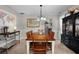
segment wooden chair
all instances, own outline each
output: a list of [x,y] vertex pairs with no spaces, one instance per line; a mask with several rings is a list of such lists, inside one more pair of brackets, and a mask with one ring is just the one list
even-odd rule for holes
[[[33,34],[33,46],[32,50],[34,53],[35,54],[46,54],[47,50],[47,45],[46,36],[45,35]],[[36,43],[36,41],[37,41],[37,42]],[[44,41],[44,42],[43,43],[43,41]]]
[[51,31],[48,32],[49,38],[49,39],[54,40],[54,37],[55,33]]
[[26,33],[27,39],[27,40],[31,40],[32,38],[32,31],[30,31]]

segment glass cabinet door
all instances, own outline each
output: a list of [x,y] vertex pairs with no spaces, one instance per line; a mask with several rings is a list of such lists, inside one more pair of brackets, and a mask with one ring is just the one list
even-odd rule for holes
[[71,37],[73,32],[73,28],[72,25],[73,27],[72,19],[68,19],[66,22],[66,35],[71,35]]
[[76,18],[75,25],[75,36],[79,36],[79,18]]

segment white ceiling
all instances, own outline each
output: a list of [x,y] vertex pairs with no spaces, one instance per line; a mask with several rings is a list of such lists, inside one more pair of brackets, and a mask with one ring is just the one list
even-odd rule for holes
[[[40,16],[40,5],[8,5],[8,7],[14,10],[18,13],[19,13],[23,12],[25,16]],[[44,16],[49,16],[58,15],[63,12],[67,10],[69,8],[73,6],[71,5],[43,5],[42,10],[43,17]]]

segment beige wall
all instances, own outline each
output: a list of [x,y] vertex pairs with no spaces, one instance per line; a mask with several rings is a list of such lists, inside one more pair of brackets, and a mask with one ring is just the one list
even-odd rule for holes
[[[44,28],[43,21],[41,21],[40,27],[37,28],[28,28],[27,25],[27,17],[22,15],[18,15],[19,18],[17,20],[17,26],[19,30],[20,28],[21,32],[21,37],[23,40],[26,36],[26,32],[30,31],[31,30],[36,31],[40,28],[42,28],[40,29]],[[60,26],[59,21],[59,17],[58,16],[54,16],[52,17],[48,17],[48,19],[52,19],[52,25],[53,23],[52,30],[53,31],[55,32],[55,37],[56,39],[60,39],[61,36],[59,34],[59,30]]]
[[[13,21],[8,23],[8,21],[6,19],[7,18],[3,18],[4,19],[5,19],[5,25],[2,23],[3,24],[0,23],[0,28],[1,26],[1,25],[4,26],[9,26],[9,31],[14,31],[14,27],[16,26],[17,14],[15,11],[7,6],[3,5],[5,6],[1,5],[0,6],[0,10],[4,11],[8,14],[6,15],[14,15],[15,16],[15,20],[13,20]],[[0,22],[3,21],[2,22],[4,21],[1,20],[2,18],[0,18]]]
[[[16,16],[17,18],[16,13],[16,12],[7,6],[3,5],[5,6],[1,5],[0,6],[0,10],[6,13],[7,14],[4,18],[0,18],[1,19],[2,19],[1,21],[0,19],[0,21],[4,22],[2,21],[3,19],[5,22],[4,26],[8,26],[12,25],[13,23],[13,26],[17,26],[16,25],[16,18],[17,20]],[[13,19],[11,24],[7,22],[9,21],[6,20],[6,16],[10,15],[8,16],[14,16],[15,17],[14,21]],[[0,25],[4,25],[2,24],[0,24]],[[11,26],[11,27],[12,27],[12,26]]]

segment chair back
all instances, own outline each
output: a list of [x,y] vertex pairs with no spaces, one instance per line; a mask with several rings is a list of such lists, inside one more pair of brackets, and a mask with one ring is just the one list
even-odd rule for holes
[[46,35],[35,34],[34,33],[32,37],[34,41],[46,41]]
[[50,39],[54,39],[54,34],[56,33],[52,32],[47,33],[49,34],[50,38]]
[[[39,41],[37,42],[33,42],[33,52],[36,54],[46,53],[47,49],[47,41],[46,43],[47,39],[46,41],[46,35],[34,34],[33,35],[33,41]],[[43,43],[43,41],[44,41],[44,42]]]
[[32,39],[32,32],[30,31],[26,33],[27,39]]

